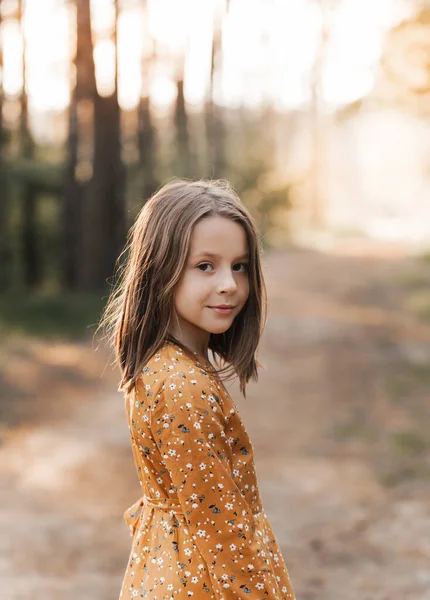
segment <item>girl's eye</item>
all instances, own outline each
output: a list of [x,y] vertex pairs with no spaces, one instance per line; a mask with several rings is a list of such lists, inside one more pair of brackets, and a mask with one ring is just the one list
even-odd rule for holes
[[[235,272],[246,272],[248,269],[248,263],[236,263],[233,268]],[[210,272],[210,270],[206,268],[208,267],[213,268],[213,266],[209,263],[202,263],[196,267],[203,272]],[[239,269],[236,268],[239,267]]]
[[244,272],[248,270],[248,263],[238,263],[233,267],[243,267],[239,272]]
[[209,263],[203,263],[199,265],[198,266],[197,268],[201,270],[203,272],[208,272],[208,270],[204,268],[210,266],[211,267],[213,266]]

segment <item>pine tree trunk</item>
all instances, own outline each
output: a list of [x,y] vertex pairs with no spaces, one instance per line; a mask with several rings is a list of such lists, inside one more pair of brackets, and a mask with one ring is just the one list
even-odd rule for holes
[[[29,288],[34,288],[41,284],[42,272],[41,258],[37,238],[37,204],[38,190],[30,180],[24,182],[24,188],[21,199],[21,245],[23,264],[23,277],[25,286]],[[20,124],[20,134],[21,154],[24,159],[32,159],[34,155],[34,145],[29,128],[27,91],[26,90],[27,83],[26,62],[26,48],[23,24],[23,0],[19,0],[18,9],[23,40],[22,74],[23,78],[23,85],[20,100],[21,107]]]
[[226,176],[227,163],[225,153],[225,127],[222,109],[215,103],[215,78],[220,76],[222,65],[222,40],[221,17],[218,13],[215,18],[213,38],[212,39],[212,49],[210,79],[210,85],[207,99],[205,107],[205,119],[209,166],[214,177],[217,178]]
[[[112,276],[116,260],[123,247],[125,239],[125,203],[124,199],[125,171],[121,157],[121,142],[120,109],[118,101],[118,77],[116,66],[115,89],[112,95],[105,97],[100,96],[94,84],[94,150],[92,178],[85,195],[83,214],[83,233],[82,246],[83,252],[81,264],[80,285],[84,290],[99,290],[104,288],[108,279]],[[118,18],[118,7],[116,2],[116,23]],[[116,41],[116,24],[115,26],[115,43]]]
[[72,290],[78,286],[80,251],[80,241],[79,237],[81,225],[80,213],[82,198],[82,187],[79,183],[76,175],[78,163],[79,135],[78,107],[79,99],[84,96],[81,73],[85,71],[85,64],[82,64],[85,59],[85,50],[88,44],[87,36],[89,31],[91,42],[91,32],[89,28],[89,21],[88,6],[84,8],[83,3],[77,0],[76,5],[76,55],[73,61],[76,69],[76,80],[71,95],[69,110],[69,130],[67,144],[67,158],[61,216],[62,244],[62,268],[61,272],[62,284],[65,289]]
[[[145,201],[156,191],[158,184],[156,173],[156,134],[151,111],[149,92],[149,85],[151,74],[151,67],[156,59],[155,42],[152,38],[153,51],[150,55],[143,57],[142,62],[142,80],[141,95],[138,108],[138,135],[139,164],[142,175],[142,191]],[[144,20],[143,29],[145,37],[151,35],[149,29],[146,25],[147,19],[147,2],[144,0],[143,4],[144,10]]]
[[178,166],[178,175],[186,177],[190,177],[193,175],[192,170],[192,164],[190,144],[189,127],[184,94],[184,82],[183,71],[177,79],[176,83],[177,89],[177,95],[175,107],[175,121],[176,135]]
[[[0,79],[0,293],[5,291],[11,286],[11,266],[12,260],[10,244],[8,190],[6,186],[6,181],[4,169],[4,158],[5,136],[2,117],[3,113],[3,88],[2,79]],[[0,69],[3,70],[3,49],[0,44]],[[0,28],[1,26],[1,11],[0,9]]]
[[142,188],[143,196],[146,200],[156,191],[158,184],[155,172],[156,168],[156,152],[155,131],[150,106],[150,100],[148,96],[140,98],[138,113],[138,135],[139,157],[139,163],[143,179]]
[[85,289],[102,289],[106,284],[107,279],[112,276],[116,259],[120,252],[125,240],[125,214],[124,197],[125,173],[121,158],[120,133],[120,117],[117,94],[106,97],[97,96],[94,113],[94,151],[93,174],[86,200],[86,208],[87,212],[86,229],[87,236],[83,264],[83,285]]

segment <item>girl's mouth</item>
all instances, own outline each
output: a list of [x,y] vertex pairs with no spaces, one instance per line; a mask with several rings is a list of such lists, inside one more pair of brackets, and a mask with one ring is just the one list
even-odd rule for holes
[[231,314],[234,308],[235,307],[209,307],[213,310],[219,314],[223,315],[227,315]]

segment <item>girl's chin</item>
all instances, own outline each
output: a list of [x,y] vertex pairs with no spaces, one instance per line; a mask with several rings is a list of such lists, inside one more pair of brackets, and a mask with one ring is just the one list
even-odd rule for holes
[[225,324],[224,326],[212,327],[211,327],[206,330],[210,333],[215,334],[219,334],[224,333],[230,328],[231,324]]

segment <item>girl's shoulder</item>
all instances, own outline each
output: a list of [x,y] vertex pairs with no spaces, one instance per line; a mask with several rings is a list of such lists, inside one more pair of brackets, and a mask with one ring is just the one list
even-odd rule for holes
[[197,410],[213,416],[217,411],[217,418],[223,420],[227,409],[231,408],[231,399],[225,388],[221,383],[217,374],[210,371],[212,366],[196,354],[185,350],[180,346],[168,342],[159,349],[151,358],[141,372],[141,389],[145,398],[152,398],[152,404],[154,415],[167,410],[177,410],[182,411]]
[[205,382],[208,378],[208,374],[204,364],[200,361],[197,355],[194,356],[185,351],[179,346],[167,341],[153,355],[148,361],[141,372],[141,381],[147,385],[154,386],[161,388],[166,382],[171,383],[173,379],[182,378],[186,379],[190,378],[194,381]]
[[165,410],[167,404],[180,409],[184,402],[188,402],[187,406],[198,406],[206,411],[210,410],[215,411],[214,406],[220,408],[219,417],[232,407],[232,401],[226,389],[221,383],[219,377],[208,370],[205,363],[199,359],[198,355],[194,355],[185,351],[180,347],[174,344],[167,343],[160,348],[150,359],[142,370],[140,377],[136,384],[136,392],[144,401],[148,401],[155,411]]

